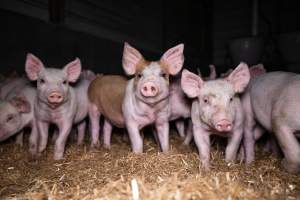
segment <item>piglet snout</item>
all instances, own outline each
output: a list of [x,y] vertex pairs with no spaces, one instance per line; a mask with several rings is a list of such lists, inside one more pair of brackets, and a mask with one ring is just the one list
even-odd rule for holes
[[63,100],[63,95],[59,92],[54,91],[56,92],[51,92],[49,96],[48,97],[48,102],[51,103],[61,103]]
[[227,132],[232,130],[232,124],[229,120],[223,119],[219,121],[218,121],[215,126],[216,130],[222,132]]
[[155,83],[151,82],[146,82],[142,85],[141,90],[141,92],[143,96],[148,97],[154,97],[158,94],[159,90],[159,88]]

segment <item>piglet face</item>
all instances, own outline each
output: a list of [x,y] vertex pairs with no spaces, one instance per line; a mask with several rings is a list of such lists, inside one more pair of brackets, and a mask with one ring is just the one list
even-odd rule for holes
[[49,68],[45,68],[42,62],[36,57],[31,54],[28,54],[26,62],[26,72],[30,80],[37,80],[37,91],[38,99],[43,102],[47,104],[52,108],[55,108],[60,105],[67,101],[68,101],[69,91],[69,82],[73,83],[76,82],[80,75],[81,71],[81,64],[78,58],[66,65],[63,69]]
[[26,97],[15,97],[9,101],[0,100],[0,141],[2,141],[6,139],[16,133],[20,131],[23,127],[22,118],[22,114],[31,112],[31,108],[29,102],[24,98]]
[[136,97],[146,103],[148,103],[152,104],[157,102],[168,97],[169,93],[169,76],[167,72],[163,71],[159,64],[155,62],[151,62],[140,72],[137,73],[134,78],[135,92]]
[[128,75],[135,75],[134,80],[134,88],[135,96],[142,101],[146,103],[153,104],[162,100],[169,96],[169,75],[175,75],[181,70],[183,63],[184,59],[183,54],[183,44],[179,45],[170,49],[163,55],[159,61],[153,62],[146,61],[140,53],[139,51],[132,47],[127,43],[125,43],[123,55],[123,67],[125,71]]
[[243,91],[249,82],[250,76],[248,68],[246,64],[242,63],[225,79],[221,79],[204,82],[200,77],[186,70],[183,71],[182,76],[181,83],[183,91],[191,98],[198,98],[199,106],[199,114],[200,120],[210,128],[215,130],[219,132],[231,132],[234,125],[234,121],[236,112],[236,102],[237,94]]

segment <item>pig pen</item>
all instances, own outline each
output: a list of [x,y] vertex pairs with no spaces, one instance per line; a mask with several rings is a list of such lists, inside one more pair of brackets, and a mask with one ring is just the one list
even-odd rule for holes
[[286,173],[280,166],[280,160],[262,151],[261,145],[256,149],[257,157],[256,161],[249,166],[239,162],[227,164],[224,160],[224,142],[217,138],[212,140],[213,144],[211,155],[212,170],[208,172],[203,171],[199,166],[199,161],[196,147],[193,143],[188,147],[181,146],[182,141],[174,130],[171,130],[170,152],[166,154],[161,153],[152,136],[146,135],[144,139],[144,153],[137,155],[132,153],[129,143],[123,141],[121,133],[114,131],[111,150],[107,150],[103,148],[96,150],[89,150],[89,143],[87,136],[84,146],[77,146],[75,142],[68,142],[64,159],[60,161],[53,161],[53,145],[48,145],[47,149],[39,159],[33,161],[28,158],[28,148],[26,138],[24,147],[16,146],[13,139],[1,144],[0,149],[0,199],[87,199],[151,199],[159,200],[172,199],[176,200],[187,199],[300,199],[300,175]]

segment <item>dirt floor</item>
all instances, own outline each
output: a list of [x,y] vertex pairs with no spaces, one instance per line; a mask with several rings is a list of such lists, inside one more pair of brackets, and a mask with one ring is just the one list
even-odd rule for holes
[[145,137],[144,142],[145,153],[138,155],[132,154],[129,144],[123,141],[121,135],[117,134],[113,137],[111,150],[100,149],[96,151],[90,151],[87,144],[79,147],[73,143],[68,144],[66,148],[65,159],[61,161],[53,161],[53,145],[48,145],[47,150],[38,161],[28,161],[27,146],[21,148],[16,146],[12,140],[0,145],[0,199],[76,199],[80,200],[91,199],[131,199],[135,200],[139,199],[164,200],[172,199],[176,200],[187,199],[293,199],[300,199],[300,176],[286,173],[280,166],[280,160],[257,150],[257,160],[251,166],[243,163],[225,163],[224,158],[224,145],[219,145],[218,141],[214,142],[211,155],[213,168],[210,172],[206,172],[199,168],[199,161],[195,144],[188,148],[182,147],[180,138],[173,132],[170,140],[171,150],[168,154],[161,153],[152,137]]

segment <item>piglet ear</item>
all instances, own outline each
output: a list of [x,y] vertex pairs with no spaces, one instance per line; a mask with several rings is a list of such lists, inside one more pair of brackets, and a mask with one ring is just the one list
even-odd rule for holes
[[124,46],[122,62],[123,68],[125,72],[127,75],[131,75],[135,74],[136,70],[136,67],[138,63],[144,59],[140,52],[136,49],[131,46],[126,42],[125,41]]
[[249,69],[251,78],[254,77],[261,75],[266,73],[266,69],[265,69],[263,64],[256,64],[258,65],[251,66]]
[[76,58],[75,60],[69,63],[65,66],[63,70],[67,73],[68,81],[73,83],[76,82],[79,77],[81,73],[81,62],[79,58]]
[[9,101],[15,108],[16,108],[19,113],[29,113],[31,110],[31,106],[27,99],[25,98],[27,97],[21,96],[17,96],[13,98]]
[[228,69],[226,72],[222,73],[221,73],[220,77],[222,78],[226,78],[233,70],[232,68]]
[[40,72],[44,69],[44,65],[39,58],[38,58],[32,54],[28,53],[27,56],[25,64],[25,70],[29,79],[33,81],[38,79],[38,76]]
[[233,85],[235,92],[240,93],[244,91],[248,84],[250,79],[250,73],[248,67],[249,66],[245,63],[241,62],[230,74],[226,79]]
[[91,81],[95,79],[96,78],[96,74],[92,71],[88,69],[86,70],[82,70],[81,74],[83,79],[90,80]]
[[210,74],[209,79],[212,80],[216,79],[217,76],[215,66],[211,64],[212,65],[209,65],[210,70]]
[[184,92],[188,97],[193,98],[197,97],[200,93],[200,90],[203,85],[204,81],[200,77],[193,73],[185,69],[182,71],[181,82],[181,86]]
[[172,75],[176,75],[182,69],[184,61],[184,57],[183,52],[184,48],[184,44],[180,44],[166,51],[161,58],[161,60],[160,61],[165,64],[168,68],[169,73]]

